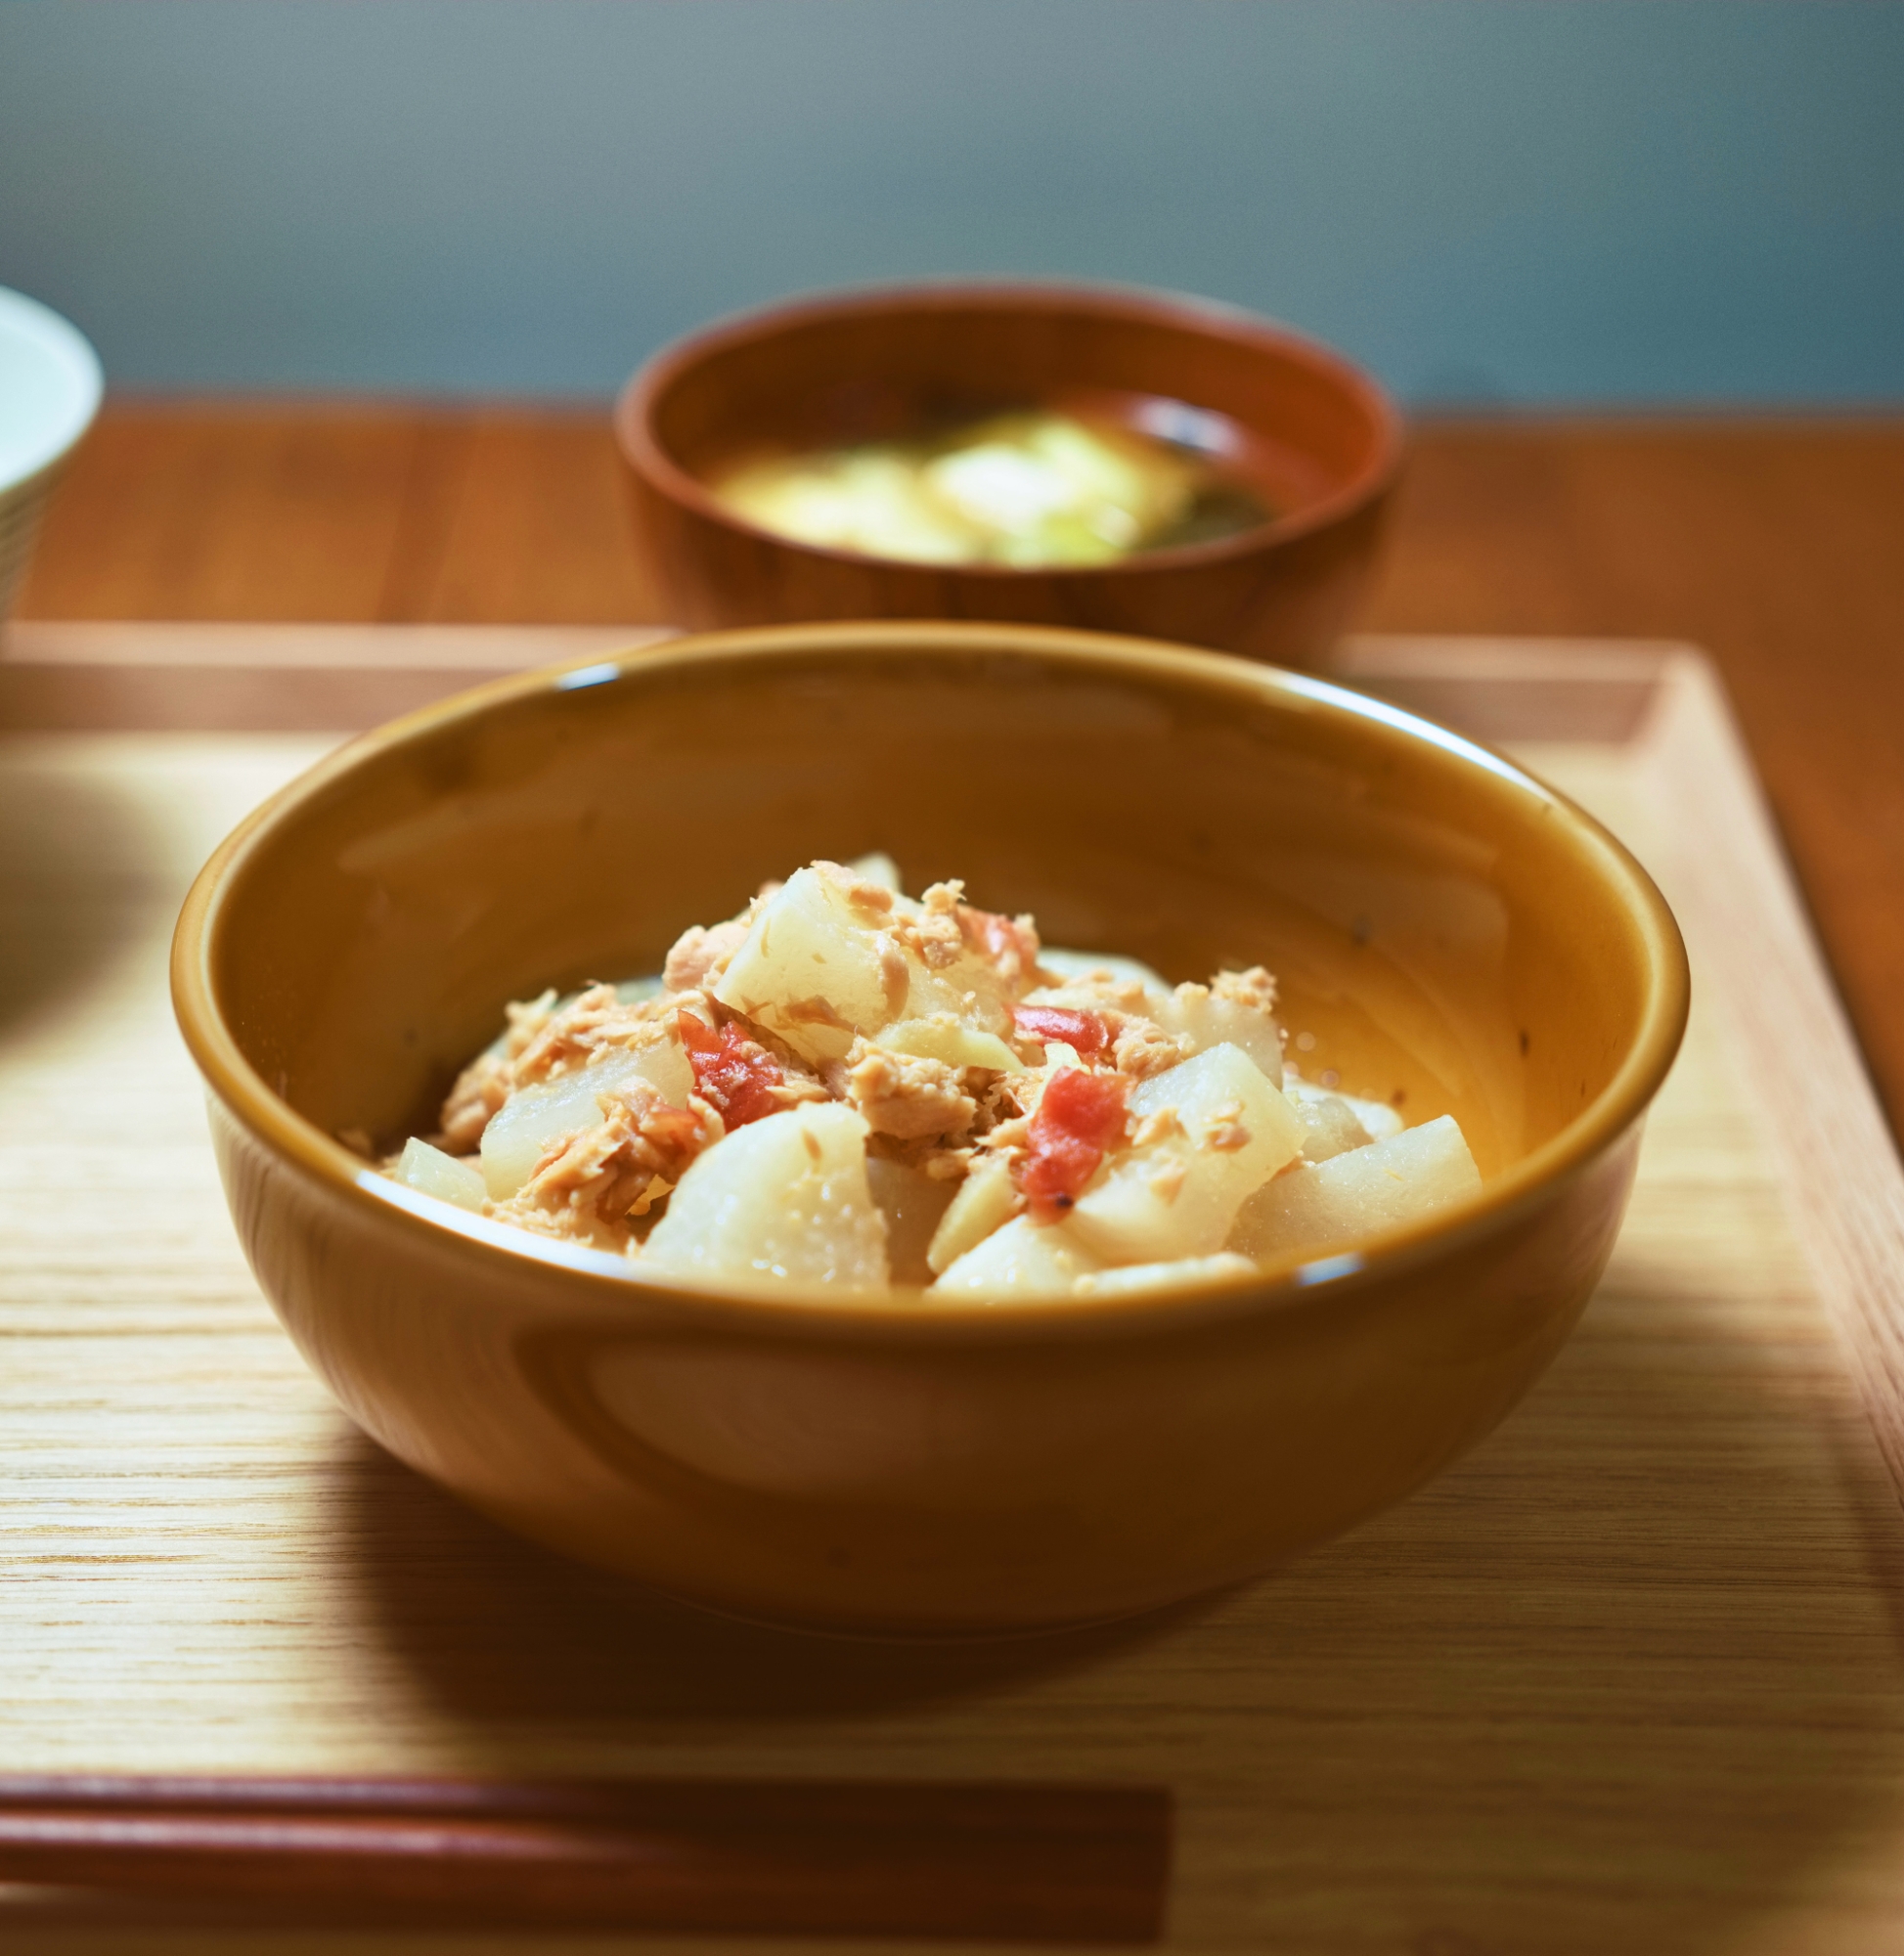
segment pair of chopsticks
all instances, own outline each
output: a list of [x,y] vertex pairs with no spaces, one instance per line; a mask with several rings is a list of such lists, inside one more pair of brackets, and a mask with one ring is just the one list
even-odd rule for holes
[[700,1932],[1122,1943],[1152,1942],[1161,1932],[1171,1857],[1172,1800],[1166,1789],[958,1783],[667,1781],[495,1782],[456,1780],[0,1776],[0,1881],[108,1889],[189,1900],[254,1903],[290,1918]]

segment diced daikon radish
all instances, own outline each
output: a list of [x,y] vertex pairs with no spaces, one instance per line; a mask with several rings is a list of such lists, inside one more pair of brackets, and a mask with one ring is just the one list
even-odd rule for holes
[[801,868],[761,904],[743,942],[713,990],[718,1001],[773,1030],[799,1055],[815,1063],[843,1058],[857,1033],[870,1034],[900,1016],[906,1004],[905,968],[883,954],[877,919],[857,910],[840,879],[810,867]]
[[1328,1093],[1301,1094],[1286,1091],[1286,1096],[1295,1108],[1305,1130],[1303,1153],[1310,1164],[1320,1163],[1342,1153],[1368,1145],[1374,1138],[1346,1099]]
[[1404,1132],[1406,1124],[1399,1112],[1390,1103],[1346,1093],[1306,1081],[1290,1069],[1286,1069],[1283,1084],[1286,1096],[1297,1105],[1323,1099],[1338,1100],[1346,1106],[1372,1139],[1381,1140]]
[[888,1280],[885,1222],[869,1189],[865,1152],[866,1123],[849,1108],[833,1103],[806,1103],[739,1128],[696,1158],[669,1198],[668,1208],[648,1236],[640,1261],[642,1269],[718,1278],[758,1275],[863,1289],[885,1286]]
[[1181,985],[1160,1001],[1152,1015],[1166,1032],[1189,1037],[1197,1053],[1220,1044],[1233,1045],[1247,1054],[1271,1082],[1279,1086],[1283,1078],[1282,1036],[1273,1016],[1236,1000],[1219,997],[1204,985]]
[[924,1286],[931,1282],[934,1273],[928,1262],[928,1249],[959,1184],[936,1179],[913,1167],[868,1155],[866,1169],[869,1191],[885,1222],[888,1264],[893,1283]]
[[1005,999],[1006,986],[994,962],[967,950],[950,965],[935,970],[916,959],[908,959],[908,981],[903,1008],[893,1016],[905,1022],[915,1022],[949,1015],[974,1028],[1001,1035],[1011,1029],[1010,1007]]
[[1106,953],[1074,951],[1046,945],[1041,948],[1039,959],[1040,966],[1065,981],[1075,980],[1095,971],[1109,971],[1115,979],[1135,983],[1161,1000],[1170,997],[1171,988],[1167,980],[1151,966],[1137,959]]
[[473,1162],[451,1156],[418,1137],[409,1138],[391,1175],[394,1179],[416,1191],[479,1213],[487,1193],[483,1177]]
[[1362,1238],[1424,1217],[1479,1191],[1482,1179],[1456,1121],[1444,1117],[1276,1178],[1252,1197],[1238,1217],[1228,1247],[1260,1261]]
[[999,1036],[965,1024],[949,1011],[884,1028],[876,1036],[877,1045],[891,1051],[937,1060],[956,1068],[976,1067],[1007,1073],[1020,1073],[1027,1069]]
[[1220,1252],[1216,1255],[1110,1268],[1077,1278],[1074,1294],[1094,1297],[1120,1294],[1258,1273],[1258,1266],[1245,1257],[1231,1252]]
[[937,1227],[926,1256],[931,1270],[941,1273],[1010,1219],[1020,1203],[1006,1158],[999,1155],[981,1155],[973,1164]]
[[1073,1238],[1065,1224],[1039,1224],[1021,1215],[997,1227],[950,1265],[939,1277],[934,1291],[990,1295],[1069,1293],[1078,1278],[1099,1267],[1097,1261]]
[[1102,1263],[1135,1264],[1210,1255],[1221,1249],[1244,1200],[1300,1151],[1304,1130],[1276,1085],[1236,1045],[1224,1043],[1141,1083],[1129,1096],[1132,1134],[1148,1126],[1165,1130],[1109,1157],[1081,1196],[1065,1224]]
[[480,1144],[481,1173],[491,1199],[501,1201],[516,1193],[533,1173],[538,1162],[551,1143],[598,1126],[601,1118],[597,1096],[638,1080],[652,1088],[674,1106],[685,1106],[694,1085],[691,1066],[682,1045],[671,1036],[636,1050],[616,1049],[579,1070],[516,1090],[489,1122]]
[[902,891],[901,873],[893,858],[884,852],[871,852],[852,860],[846,867],[859,878],[878,885],[897,895]]

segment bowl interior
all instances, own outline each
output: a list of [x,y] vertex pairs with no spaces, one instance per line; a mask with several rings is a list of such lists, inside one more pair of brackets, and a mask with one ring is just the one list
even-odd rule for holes
[[640,376],[621,413],[623,435],[690,484],[701,484],[733,460],[765,452],[803,452],[912,436],[1029,407],[1108,420],[1199,451],[1221,473],[1257,491],[1281,525],[1378,484],[1392,464],[1395,440],[1394,418],[1374,385],[1327,351],[1243,316],[1138,297],[1032,289],[910,291],[795,305],[697,336]]
[[812,627],[685,643],[608,665],[506,683],[361,742],[286,792],[239,846],[209,923],[208,972],[215,1007],[258,1078],[324,1132],[362,1129],[385,1142],[427,1129],[446,1082],[498,1029],[506,1000],[655,970],[681,928],[731,914],[760,882],[814,857],[890,851],[912,886],[959,875],[980,905],[1035,912],[1049,943],[1132,953],[1178,980],[1262,961],[1281,977],[1294,1057],[1419,1119],[1454,1112],[1489,1175],[1553,1139],[1613,1080],[1661,995],[1660,936],[1649,886],[1600,831],[1502,763],[1317,683],[1208,656],[1030,629]]

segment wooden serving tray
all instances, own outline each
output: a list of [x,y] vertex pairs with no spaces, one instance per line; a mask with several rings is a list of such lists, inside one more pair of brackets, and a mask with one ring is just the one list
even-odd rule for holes
[[[1344,648],[1344,676],[1506,746],[1602,815],[1650,864],[1687,926],[1697,981],[1690,1039],[1652,1120],[1638,1192],[1610,1275],[1550,1375],[1480,1451],[1399,1509],[1249,1588],[1115,1630],[1037,1644],[914,1649],[785,1639],[673,1611],[517,1543],[459,1508],[354,1433],[280,1333],[237,1252],[164,986],[165,944],[189,875],[244,810],[350,729],[481,674],[643,635],[49,626],[18,628],[0,666],[0,1770],[743,1775],[1167,1783],[1178,1800],[1177,1866],[1166,1943],[1182,1951],[1504,1956],[1509,1952],[1895,1950],[1904,1925],[1904,1180],[1710,669],[1675,647],[1368,640]],[[548,1936],[367,1936],[175,1924],[85,1898],[0,1889],[0,1942],[10,1951],[548,1948]]]

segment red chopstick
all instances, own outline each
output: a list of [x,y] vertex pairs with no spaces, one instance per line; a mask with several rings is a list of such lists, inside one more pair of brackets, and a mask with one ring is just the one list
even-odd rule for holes
[[1172,1845],[1172,1799],[1165,1789],[987,1783],[642,1781],[505,1782],[451,1780],[0,1776],[0,1880],[263,1905],[276,1914],[362,1921],[1136,1944],[1155,1942],[1162,1931]]

